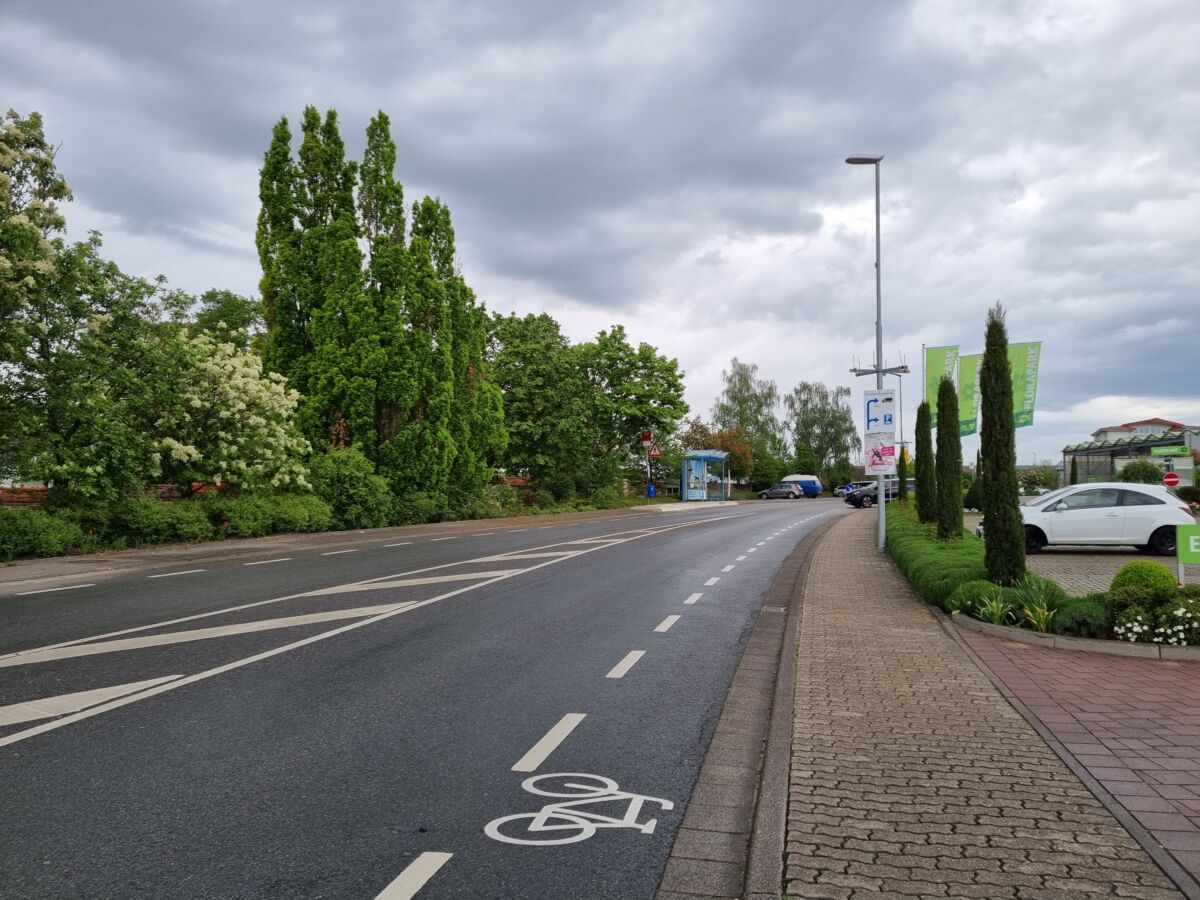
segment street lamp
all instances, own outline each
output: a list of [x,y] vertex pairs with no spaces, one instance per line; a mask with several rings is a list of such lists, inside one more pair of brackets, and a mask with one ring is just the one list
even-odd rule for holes
[[[876,273],[876,300],[877,298],[875,370],[877,389],[882,391],[884,374],[881,311],[880,216],[880,164],[884,155],[872,156],[849,156],[844,162],[851,165],[874,165],[875,175]],[[878,529],[877,542],[879,551],[884,551],[886,544],[885,522],[886,518],[886,500],[884,475],[880,475],[877,483],[878,495]]]

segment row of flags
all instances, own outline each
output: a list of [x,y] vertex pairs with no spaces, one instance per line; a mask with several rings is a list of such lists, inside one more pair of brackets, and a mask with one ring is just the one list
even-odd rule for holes
[[[940,380],[944,375],[956,381],[959,401],[959,429],[962,436],[977,433],[981,400],[979,376],[984,354],[960,355],[958,345],[925,348],[925,396],[930,406],[932,427],[937,427],[937,393]],[[1025,427],[1033,424],[1041,346],[1041,342],[1009,344],[1008,355],[1012,373],[1014,427]]]

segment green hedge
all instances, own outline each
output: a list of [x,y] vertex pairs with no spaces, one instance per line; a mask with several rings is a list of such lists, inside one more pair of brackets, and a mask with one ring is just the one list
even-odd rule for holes
[[24,556],[49,556],[60,555],[82,544],[84,539],[83,531],[77,524],[66,519],[38,510],[0,508],[0,559],[5,561]]
[[246,537],[257,537],[279,532],[310,532],[326,530],[331,526],[332,514],[329,505],[317,497],[307,494],[269,493],[238,496],[215,494],[206,495],[201,502],[219,536]]
[[907,577],[918,594],[927,602],[945,609],[949,598],[959,587],[967,583],[987,580],[984,562],[984,545],[980,539],[964,530],[959,540],[939,540],[936,536],[936,526],[919,524],[913,510],[907,502],[896,501],[888,505],[892,514],[887,517],[887,547],[896,564]]

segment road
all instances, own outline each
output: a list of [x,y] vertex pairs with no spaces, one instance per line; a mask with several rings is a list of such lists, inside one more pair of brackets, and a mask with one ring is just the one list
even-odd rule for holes
[[830,501],[774,501],[674,512],[637,511],[595,521],[509,520],[439,537],[383,538],[371,531],[285,556],[265,545],[260,551],[131,571],[96,581],[0,590],[0,879],[5,897],[374,898],[652,898],[759,602],[785,558],[809,530],[846,508]]

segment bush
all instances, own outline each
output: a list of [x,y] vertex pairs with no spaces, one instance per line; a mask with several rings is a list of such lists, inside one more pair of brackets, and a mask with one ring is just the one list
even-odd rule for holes
[[391,521],[392,524],[421,524],[441,520],[445,515],[444,505],[435,497],[425,492],[414,492],[394,498]]
[[1109,637],[1112,625],[1112,611],[1106,595],[1102,593],[1095,593],[1080,597],[1067,597],[1059,603],[1051,628],[1056,634],[1101,639]]
[[521,515],[523,508],[519,496],[514,488],[507,484],[488,484],[473,502],[465,507],[463,511],[464,517],[474,519],[495,518]]
[[1132,642],[1149,642],[1153,632],[1153,617],[1143,606],[1132,605],[1117,615],[1113,630],[1117,639]]
[[256,537],[279,532],[307,532],[324,530],[330,526],[331,514],[328,504],[311,495],[290,493],[256,493],[244,495],[207,495],[199,502],[220,536]]
[[0,508],[0,558],[6,561],[19,557],[60,555],[83,543],[84,535],[78,524],[38,510]]
[[1161,484],[1164,471],[1154,464],[1144,460],[1135,460],[1122,467],[1115,480],[1130,483],[1139,483],[1156,485]]
[[272,532],[314,532],[328,530],[332,521],[332,511],[329,504],[312,494],[281,493],[259,496],[269,510],[272,521]]
[[111,509],[110,526],[114,531],[126,537],[135,544],[149,544],[160,543],[169,539],[173,531],[173,518],[164,501],[147,497],[131,497],[120,500],[113,504]]
[[1200,487],[1194,486],[1182,486],[1175,489],[1178,496],[1187,503],[1196,503],[1200,504]]
[[602,487],[593,492],[588,503],[597,509],[617,508],[625,505],[621,493],[612,485]]
[[973,616],[981,603],[1001,597],[1001,588],[993,583],[985,580],[975,580],[962,583],[949,595],[944,604],[944,609],[948,612],[961,612]]
[[1192,646],[1200,644],[1200,599],[1185,596],[1181,590],[1178,596],[1159,610],[1156,623],[1153,640],[1158,643],[1180,646]]
[[1177,585],[1174,574],[1162,564],[1145,560],[1139,560],[1126,565],[1114,577],[1110,587],[1110,595],[1128,594],[1131,588],[1143,592],[1151,604],[1156,605],[1172,598],[1177,593]]
[[393,519],[393,498],[386,480],[375,474],[373,464],[360,452],[353,449],[331,451],[314,457],[309,462],[309,477],[316,495],[330,507],[333,527],[337,529],[372,528],[388,524]]
[[918,594],[927,602],[945,608],[948,599],[959,586],[969,582],[986,580],[983,559],[983,543],[979,538],[963,532],[960,541],[938,541],[933,527],[915,521],[915,513],[909,503],[896,501],[888,506],[895,513],[887,517],[887,547],[896,564],[907,577]]

